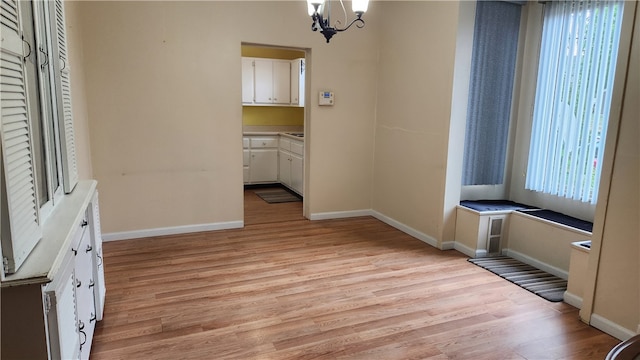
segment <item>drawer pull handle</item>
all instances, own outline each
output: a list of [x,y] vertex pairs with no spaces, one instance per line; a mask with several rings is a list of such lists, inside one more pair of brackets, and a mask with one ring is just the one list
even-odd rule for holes
[[76,279],[76,287],[79,288],[80,288],[82,284],[80,280]]
[[95,314],[93,313],[91,313],[91,316],[89,322],[90,320],[90,323],[97,320],[97,318]]
[[77,250],[72,248],[73,249],[71,249],[75,257],[77,254]]
[[87,339],[87,334],[83,331],[85,326],[83,322],[81,321],[79,321],[78,330],[81,335],[83,335],[83,339],[80,344],[80,350],[82,350],[83,345],[86,343]]
[[83,220],[81,224],[81,227],[86,227],[88,225],[88,221],[87,220]]
[[88,287],[91,288],[95,286],[95,281],[94,283],[93,279],[90,279],[90,283],[89,283]]
[[91,245],[88,244],[86,250],[87,253],[92,251],[93,250]]

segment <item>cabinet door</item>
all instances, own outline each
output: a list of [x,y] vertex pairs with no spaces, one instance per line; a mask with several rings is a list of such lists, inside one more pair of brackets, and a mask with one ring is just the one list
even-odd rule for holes
[[293,154],[291,156],[291,186],[293,190],[297,192],[301,195],[303,194],[303,175],[304,171],[303,166],[303,157]]
[[249,58],[242,58],[242,102],[249,104],[253,103],[254,97],[254,76],[253,59]]
[[304,106],[305,74],[304,64],[304,59],[296,59],[291,61],[291,105],[296,105],[302,107]]
[[74,260],[71,256],[63,261],[64,265],[52,283],[47,286],[44,292],[45,299],[45,306],[47,309],[47,326],[49,334],[50,352],[51,358],[66,359],[79,359],[80,340],[76,315],[76,300],[75,287]]
[[273,103],[273,71],[272,60],[268,59],[254,59],[254,102],[257,103],[268,104]]
[[290,61],[273,60],[273,103],[282,104],[290,104],[291,90],[291,69],[290,71],[291,66]]
[[102,320],[106,290],[104,274],[104,265],[102,248],[101,225],[99,211],[98,191],[96,191],[93,196],[92,200],[89,207],[89,218],[91,234],[91,243],[93,247],[93,262],[94,266],[93,271],[95,284],[94,288],[95,306],[97,321]]
[[249,182],[250,178],[249,179],[250,169],[250,150],[248,149],[243,149],[243,182],[245,183]]
[[279,182],[288,186],[291,186],[291,157],[288,152],[279,151]]
[[250,170],[250,182],[277,182],[278,176],[278,153],[277,149],[261,149],[255,150],[251,149]]
[[90,231],[85,231],[76,253],[75,258],[75,270],[76,302],[78,322],[78,330],[80,334],[80,359],[88,359],[92,341],[93,334],[97,318],[96,314],[94,288],[95,284],[93,271],[94,267],[93,261],[94,251],[91,241]]

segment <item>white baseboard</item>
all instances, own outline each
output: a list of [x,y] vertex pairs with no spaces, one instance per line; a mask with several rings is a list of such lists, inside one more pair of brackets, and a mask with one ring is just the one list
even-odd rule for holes
[[430,245],[439,249],[446,250],[440,247],[439,247],[436,239],[430,236],[410,227],[376,211],[372,211],[372,215],[377,219],[407,234]]
[[567,291],[565,291],[563,296],[564,300],[564,302],[581,310],[583,301],[582,297],[580,297],[574,294]]
[[369,210],[361,210],[343,211],[333,212],[315,213],[310,215],[309,219],[313,221],[318,220],[326,220],[335,219],[356,217],[367,216],[372,216],[372,210],[368,209]]
[[595,313],[591,315],[590,325],[608,334],[613,336],[622,341],[627,340],[637,334],[631,330],[623,327]]
[[[478,256],[478,254],[479,250],[474,249],[459,242],[455,242],[453,248],[458,251],[472,258],[480,257],[482,256]],[[485,254],[486,256],[486,252],[485,250]]]
[[365,210],[359,210],[335,212],[316,213],[310,215],[309,219],[313,221],[316,220],[324,220],[345,218],[365,216],[372,216],[381,221],[413,237],[441,250],[445,250],[454,249],[455,242],[449,242],[443,243],[441,247],[438,246],[436,239],[397,221],[372,209],[367,209]]
[[506,251],[506,255],[520,261],[530,265],[544,271],[566,280],[568,279],[568,272],[564,270],[540,261],[527,255],[521,253],[513,250],[507,249]]
[[441,245],[440,249],[443,250],[451,250],[455,249],[455,241],[445,241],[441,243]]
[[160,228],[129,231],[102,234],[103,241],[112,241],[161,236],[182,234],[209,231],[231,229],[240,228],[244,227],[244,221],[233,221],[231,222],[226,222],[206,224],[201,224],[180,226]]

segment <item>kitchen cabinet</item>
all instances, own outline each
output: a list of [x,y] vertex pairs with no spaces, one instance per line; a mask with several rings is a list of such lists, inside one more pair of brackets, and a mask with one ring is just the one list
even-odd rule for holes
[[254,97],[254,76],[253,59],[244,57],[241,59],[242,65],[242,103],[253,103]]
[[243,180],[244,184],[249,183],[250,167],[250,139],[247,137],[243,137]]
[[304,107],[305,93],[305,59],[302,58],[298,59],[291,60],[291,105],[302,107]]
[[302,140],[292,139],[282,136],[281,135],[279,149],[279,182],[299,194],[303,196],[303,176],[304,168],[303,164],[304,144]]
[[245,184],[278,183],[278,135],[265,135],[263,136],[247,136],[243,139],[243,143],[248,142],[248,148],[243,149],[243,158],[246,165],[244,175]]
[[290,61],[286,60],[270,59],[254,59],[254,102],[257,104],[290,104]]
[[304,106],[305,61],[304,58],[291,60],[243,57],[241,61],[242,63],[242,101],[243,105],[267,105],[290,106]]
[[65,195],[61,205],[54,209],[43,228],[43,237],[19,269],[14,274],[5,274],[1,282],[2,300],[1,314],[2,324],[1,351],[3,358],[56,359],[88,359],[96,322],[102,319],[105,295],[104,275],[97,191],[95,181],[80,181],[71,194]]

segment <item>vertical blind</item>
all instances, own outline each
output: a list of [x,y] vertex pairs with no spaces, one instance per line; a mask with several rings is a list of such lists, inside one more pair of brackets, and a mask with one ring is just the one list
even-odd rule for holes
[[478,1],[476,11],[470,81],[466,126],[462,181],[462,185],[497,185],[503,183],[509,130],[515,67],[517,56],[521,9],[520,5],[499,1]]
[[623,1],[552,1],[545,5],[543,27],[527,174],[525,187],[530,190],[595,204],[597,198],[612,91],[622,18]]

